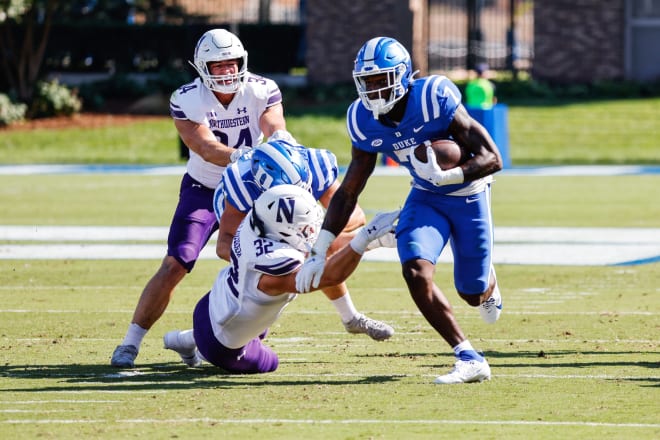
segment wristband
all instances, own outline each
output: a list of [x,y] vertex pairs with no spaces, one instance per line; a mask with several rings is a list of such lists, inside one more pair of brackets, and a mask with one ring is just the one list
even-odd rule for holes
[[330,245],[335,239],[336,235],[327,230],[323,229],[320,232],[318,237],[312,249],[312,255],[325,255]]
[[357,233],[349,243],[350,247],[358,254],[363,255],[367,247],[370,242],[366,233],[364,230],[364,227],[361,227]]

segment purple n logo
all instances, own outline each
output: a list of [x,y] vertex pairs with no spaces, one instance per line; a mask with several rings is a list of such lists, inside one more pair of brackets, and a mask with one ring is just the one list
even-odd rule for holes
[[293,214],[295,203],[295,198],[279,198],[278,203],[276,221],[280,223],[284,222],[283,217],[287,223],[292,224],[293,222]]

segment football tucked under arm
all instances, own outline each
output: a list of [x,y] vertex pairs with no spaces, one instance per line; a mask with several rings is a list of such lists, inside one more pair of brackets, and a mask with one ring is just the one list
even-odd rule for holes
[[430,143],[425,143],[418,146],[412,151],[418,161],[425,163],[428,161],[427,148],[430,145],[435,155],[436,162],[442,170],[447,170],[456,167],[468,160],[470,155],[456,143],[452,140],[446,139],[434,140]]
[[454,142],[450,140],[443,139],[430,142],[426,142],[414,148],[410,154],[409,159],[417,175],[421,178],[428,181],[434,185],[438,186],[463,183],[464,179],[463,172],[459,165],[464,162],[469,158],[469,154]]

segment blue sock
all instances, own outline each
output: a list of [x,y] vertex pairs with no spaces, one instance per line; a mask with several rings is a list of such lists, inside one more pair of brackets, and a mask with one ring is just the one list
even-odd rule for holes
[[470,340],[465,340],[453,348],[454,353],[457,358],[463,361],[475,360],[481,362],[484,360],[483,356],[476,352],[469,341]]
[[473,350],[464,350],[459,353],[457,357],[461,360],[464,361],[475,360],[479,362],[483,362],[484,358],[475,351]]

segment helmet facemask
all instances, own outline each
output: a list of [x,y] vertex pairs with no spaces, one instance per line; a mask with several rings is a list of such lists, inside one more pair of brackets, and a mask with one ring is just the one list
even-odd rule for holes
[[[395,103],[401,99],[405,94],[405,89],[402,83],[403,78],[406,72],[406,67],[404,63],[393,67],[381,69],[377,68],[364,72],[354,72],[353,76],[359,96],[363,104],[367,109],[372,111],[374,118],[378,119],[379,116],[387,113],[393,108]],[[368,80],[371,76],[383,75],[386,80],[382,87],[372,88],[373,86]]]

